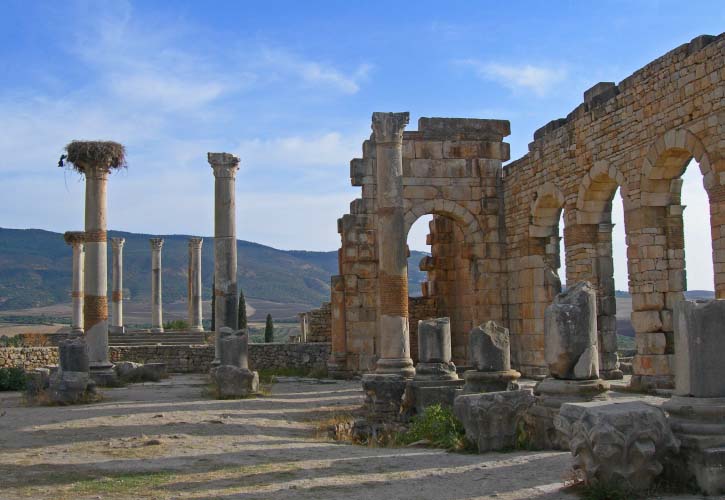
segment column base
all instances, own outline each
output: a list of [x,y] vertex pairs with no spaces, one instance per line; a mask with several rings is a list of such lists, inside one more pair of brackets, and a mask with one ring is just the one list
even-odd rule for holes
[[600,370],[600,377],[605,380],[622,380],[624,376],[624,372],[619,369],[604,371]]
[[192,326],[188,328],[188,331],[195,332],[204,332],[204,330],[203,326]]
[[92,364],[90,367],[90,376],[98,386],[105,387],[115,387],[119,385],[119,381],[113,365],[111,362],[107,363]]
[[694,477],[700,487],[707,495],[719,495],[725,493],[725,398],[701,398],[686,396],[672,396],[662,407],[670,416],[670,425],[674,434],[681,441],[679,467],[675,468],[676,473],[683,481]]
[[84,329],[79,327],[75,327],[73,328],[72,328],[70,333],[75,336],[78,335],[83,335],[84,333]]
[[532,430],[532,443],[536,449],[569,449],[569,444],[565,436],[558,432],[554,425],[554,419],[558,416],[561,405],[565,403],[584,402],[608,399],[607,392],[611,386],[602,379],[586,380],[568,380],[547,378],[535,386],[534,391],[536,401],[529,411],[527,418],[529,425]]
[[125,334],[126,332],[126,327],[124,326],[109,326],[109,334]]
[[518,371],[510,370],[487,372],[472,370],[467,370],[464,374],[465,385],[463,389],[464,394],[495,392],[514,390],[519,388],[516,382],[521,375]]
[[375,373],[383,375],[399,375],[405,378],[410,379],[415,376],[415,369],[411,358],[381,358],[377,361]]
[[158,327],[156,328],[151,328],[150,331],[152,333],[164,333],[164,328],[162,327]]

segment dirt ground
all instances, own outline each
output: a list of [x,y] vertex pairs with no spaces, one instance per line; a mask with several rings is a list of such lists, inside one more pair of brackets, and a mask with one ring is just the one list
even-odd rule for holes
[[273,386],[271,395],[255,399],[219,401],[204,396],[205,379],[198,375],[179,375],[158,383],[137,384],[117,389],[104,389],[104,402],[74,407],[24,407],[19,393],[0,393],[0,499],[291,499],[466,499],[576,499],[575,495],[561,490],[571,464],[568,452],[522,452],[475,455],[416,448],[375,448],[336,443],[318,435],[318,421],[359,408],[362,396],[359,382],[295,379],[283,379]]

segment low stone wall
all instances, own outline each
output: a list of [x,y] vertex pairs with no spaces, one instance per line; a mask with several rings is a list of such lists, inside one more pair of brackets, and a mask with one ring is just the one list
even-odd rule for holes
[[19,367],[27,370],[48,365],[58,364],[58,349],[55,347],[20,347],[18,348],[9,347],[5,348],[0,348],[0,368],[13,367]]
[[[214,349],[212,345],[204,346],[191,345],[187,346],[116,346],[108,348],[111,362],[130,361],[143,363],[154,362],[166,363],[168,372],[185,373],[202,373],[208,371],[214,358]],[[273,370],[286,369],[310,370],[324,368],[330,355],[330,343],[289,344],[285,343],[249,344],[250,368],[256,370],[269,369]],[[56,347],[24,347],[22,348],[0,348],[0,368],[17,366],[29,370],[35,368],[58,363],[58,352]]]

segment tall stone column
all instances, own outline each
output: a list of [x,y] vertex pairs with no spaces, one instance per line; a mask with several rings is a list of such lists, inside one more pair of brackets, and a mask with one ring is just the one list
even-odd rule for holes
[[161,257],[161,251],[164,241],[162,238],[151,238],[150,241],[152,252],[152,257],[151,261],[152,269],[152,279],[151,294],[152,302],[151,306],[152,318],[152,324],[151,333],[163,333],[162,298]]
[[84,275],[84,320],[85,336],[88,349],[91,375],[99,385],[112,384],[116,378],[112,363],[109,361],[108,340],[107,225],[107,182],[110,171],[124,165],[125,152],[122,145],[111,142],[83,142],[75,141],[67,146],[68,159],[77,169],[85,175],[85,252]]
[[72,311],[71,330],[73,334],[78,334],[82,335],[84,331],[83,311],[84,267],[84,233],[79,231],[69,231],[64,234],[64,238],[67,244],[71,245],[73,254],[72,257]]
[[189,329],[193,331],[203,332],[202,317],[202,285],[201,262],[201,250],[203,242],[202,238],[195,237],[189,239],[188,285],[188,315]]
[[112,305],[111,324],[109,328],[109,333],[124,333],[123,320],[123,247],[125,243],[125,238],[116,237],[111,239],[112,251]]
[[373,113],[372,124],[376,148],[377,176],[377,238],[379,263],[378,268],[378,326],[380,341],[380,357],[377,363],[376,372],[382,374],[396,374],[411,378],[415,372],[410,354],[408,314],[407,253],[403,198],[402,143],[403,131],[409,120],[409,113]]
[[238,301],[237,294],[237,256],[235,214],[235,177],[239,167],[239,157],[228,153],[208,153],[208,161],[212,167],[215,178],[215,203],[214,268],[215,288],[213,292],[215,296],[215,326],[216,330],[215,349],[215,363],[219,363],[220,343],[221,338],[219,332],[221,328],[226,327],[236,330],[237,326]]

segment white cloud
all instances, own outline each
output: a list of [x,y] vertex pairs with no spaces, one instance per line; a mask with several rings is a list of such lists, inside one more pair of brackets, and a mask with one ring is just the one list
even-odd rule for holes
[[491,62],[486,62],[471,59],[460,61],[461,65],[470,66],[481,79],[494,81],[514,90],[522,89],[531,91],[538,96],[544,96],[557,84],[566,78],[567,72],[564,68],[537,66],[529,64],[519,65],[510,65]]
[[258,65],[301,80],[309,85],[329,87],[346,94],[354,94],[359,91],[361,82],[366,79],[373,66],[367,63],[359,64],[353,71],[345,72],[329,64],[307,60],[280,49],[265,48],[261,50]]
[[353,158],[360,155],[360,147],[363,137],[359,135],[347,137],[338,132],[331,132],[316,136],[293,136],[264,139],[257,138],[242,141],[237,149],[243,162],[247,163],[253,166],[285,166],[289,167],[326,166],[344,167]]

